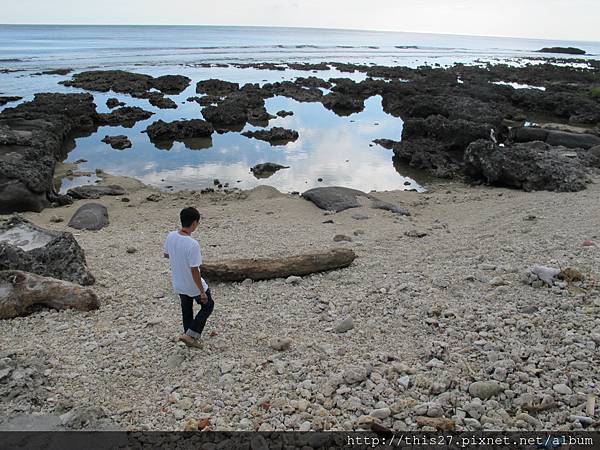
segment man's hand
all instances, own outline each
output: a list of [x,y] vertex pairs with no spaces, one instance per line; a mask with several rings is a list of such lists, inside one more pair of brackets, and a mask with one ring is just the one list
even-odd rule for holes
[[206,304],[208,301],[208,297],[206,293],[206,292],[202,291],[200,295],[200,301],[202,304]]

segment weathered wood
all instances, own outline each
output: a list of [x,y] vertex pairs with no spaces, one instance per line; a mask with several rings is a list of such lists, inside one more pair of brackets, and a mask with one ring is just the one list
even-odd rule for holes
[[0,319],[7,319],[30,314],[40,307],[54,308],[59,310],[72,308],[87,311],[99,308],[99,300],[92,290],[73,283],[52,278],[40,276],[32,273],[13,270],[0,271]]
[[347,267],[352,263],[357,256],[352,250],[342,249],[334,249],[327,252],[315,253],[272,259],[246,259],[226,260],[218,262],[206,263],[201,266],[202,275],[209,280],[220,281],[242,281],[246,279],[259,280],[288,277],[292,275],[299,276]]

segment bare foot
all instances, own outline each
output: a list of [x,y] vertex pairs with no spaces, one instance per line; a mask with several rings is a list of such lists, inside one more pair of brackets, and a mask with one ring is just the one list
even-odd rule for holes
[[202,346],[200,342],[192,337],[185,334],[183,334],[179,337],[179,341],[181,341],[185,343],[188,347],[195,348],[202,348]]

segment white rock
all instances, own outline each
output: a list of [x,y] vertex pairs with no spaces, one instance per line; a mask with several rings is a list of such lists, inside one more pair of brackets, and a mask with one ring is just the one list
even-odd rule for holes
[[391,412],[390,408],[386,407],[387,408],[382,408],[373,410],[369,415],[374,418],[382,420],[390,416]]
[[559,394],[564,395],[569,395],[573,393],[571,388],[569,388],[566,384],[562,383],[560,384],[556,384],[553,386],[553,390]]

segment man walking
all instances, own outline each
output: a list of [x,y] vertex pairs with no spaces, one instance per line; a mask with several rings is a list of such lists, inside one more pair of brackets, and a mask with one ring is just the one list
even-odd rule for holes
[[[164,244],[164,256],[169,259],[171,268],[173,289],[180,296],[184,333],[178,339],[190,347],[201,348],[199,340],[206,323],[214,308],[214,303],[212,299],[210,290],[205,280],[201,277],[200,268],[202,261],[200,244],[190,236],[197,228],[200,218],[199,212],[194,207],[189,207],[182,210],[180,216],[182,229],[169,233]],[[201,309],[194,318],[193,313],[193,301],[201,305]]]

